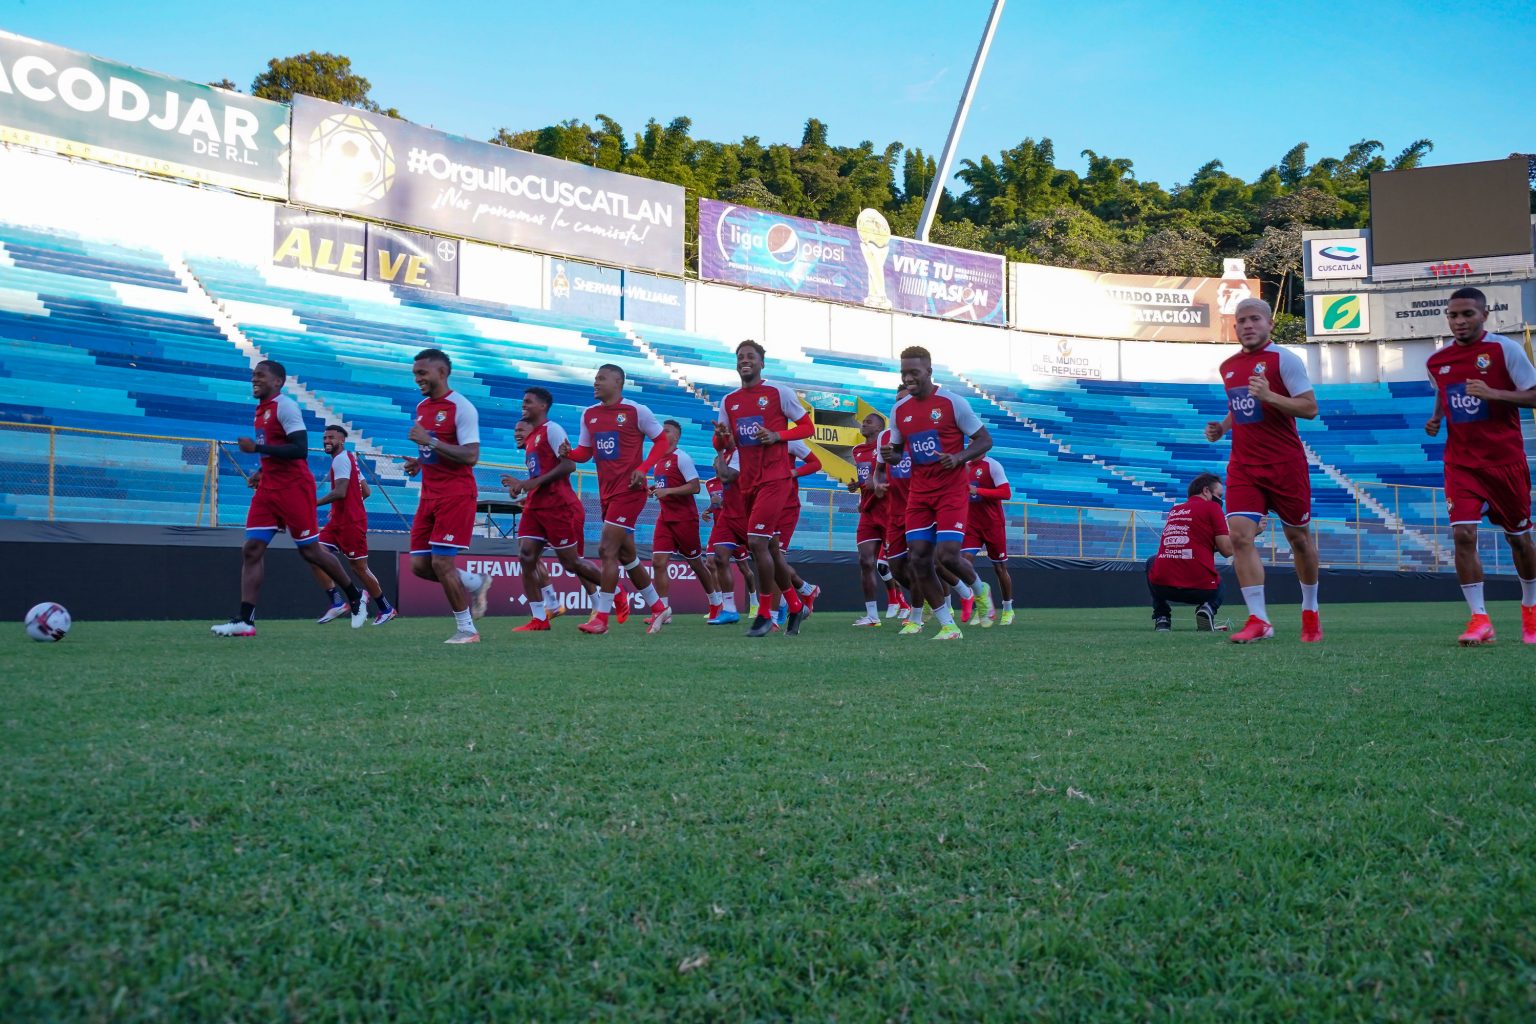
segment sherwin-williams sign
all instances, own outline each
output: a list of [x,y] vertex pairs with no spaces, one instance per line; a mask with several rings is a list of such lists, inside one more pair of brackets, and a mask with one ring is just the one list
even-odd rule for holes
[[854,228],[702,199],[700,203],[700,278],[834,301],[950,319],[997,324],[1005,323],[1005,260],[1001,257],[894,237],[879,211],[864,210]]
[[511,246],[678,274],[683,270],[684,190],[677,186],[457,137],[402,121],[300,95],[293,106],[292,196],[295,202]]
[[0,31],[0,141],[133,168],[148,173],[189,179],[281,199],[287,197],[288,106],[149,72]]
[[1370,329],[1369,307],[1365,295],[1358,293],[1322,294],[1312,296],[1312,335],[1319,336],[1368,334]]

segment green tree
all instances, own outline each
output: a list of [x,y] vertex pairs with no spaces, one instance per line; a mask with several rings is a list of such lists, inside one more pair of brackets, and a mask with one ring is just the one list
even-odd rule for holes
[[266,70],[253,80],[250,92],[252,96],[290,103],[295,95],[302,94],[394,117],[400,116],[396,108],[383,108],[370,97],[371,82],[353,72],[350,58],[341,55],[313,51],[288,57],[271,59]]

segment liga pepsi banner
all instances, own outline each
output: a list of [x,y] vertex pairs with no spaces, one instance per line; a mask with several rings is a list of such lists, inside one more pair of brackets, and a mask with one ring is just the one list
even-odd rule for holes
[[406,122],[299,95],[294,102],[291,195],[296,202],[514,247],[591,259],[603,263],[682,274],[684,192],[681,187],[454,136]]
[[273,264],[329,274],[454,294],[458,292],[458,240],[361,222],[287,206],[274,207]]
[[1090,338],[1194,342],[1223,342],[1235,340],[1234,316],[1237,305],[1246,298],[1260,297],[1260,283],[1235,267],[1221,278],[1124,275],[1031,264],[1011,264],[1010,269],[1010,324],[1025,330]]
[[1002,257],[895,237],[882,214],[872,209],[861,212],[856,229],[701,198],[699,210],[700,278],[825,300],[941,318],[1002,325],[1005,321],[1005,262]]
[[288,184],[288,106],[154,73],[9,33],[0,31],[0,141],[122,166],[152,174],[188,179],[284,200]]

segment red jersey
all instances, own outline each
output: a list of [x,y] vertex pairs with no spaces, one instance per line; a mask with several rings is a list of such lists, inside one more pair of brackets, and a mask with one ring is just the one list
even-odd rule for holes
[[1493,389],[1521,391],[1536,387],[1536,368],[1520,346],[1506,337],[1485,333],[1476,341],[1466,344],[1453,342],[1430,356],[1425,367],[1438,392],[1437,405],[1449,421],[1444,460],[1447,464],[1471,468],[1524,464],[1526,459],[1519,407],[1503,402],[1481,400],[1466,393],[1467,382],[1480,379]]
[[[720,484],[721,506],[718,514],[730,519],[744,519],[746,515],[744,496],[738,477],[733,484]],[[739,453],[733,450],[727,462],[729,468],[739,471],[740,466]]]
[[882,449],[889,445],[899,443],[892,438],[892,432],[888,429],[881,432],[876,441],[876,463],[886,466],[887,500],[896,510],[905,510],[913,469],[911,452],[903,446],[901,450],[901,459],[895,464],[886,463]]
[[[442,443],[458,445],[479,444],[478,411],[463,395],[450,391],[440,398],[425,398],[417,405],[415,422]],[[442,457],[438,451],[422,445],[419,449],[423,498],[462,495],[474,496],[478,494],[472,466]]]
[[[258,404],[255,414],[253,438],[257,444],[286,445],[290,435],[307,430],[298,406],[292,398],[282,393]],[[287,459],[266,455],[261,455],[259,487],[271,490],[277,490],[300,487],[313,491],[314,481],[308,466],[307,458]]]
[[[654,483],[657,489],[681,487],[690,481],[699,479],[694,462],[686,451],[677,450],[670,453],[654,468]],[[668,496],[659,500],[659,520],[669,522],[698,521],[698,511],[694,495]]]
[[787,386],[760,380],[758,384],[731,392],[721,402],[716,420],[731,430],[740,459],[740,475],[736,484],[747,492],[755,491],[760,482],[789,479],[792,475],[793,459],[786,444],[763,445],[754,437],[757,426],[779,433],[808,414],[793,389]]
[[[525,464],[529,480],[553,470],[560,463],[559,448],[568,441],[568,435],[558,423],[547,420],[527,433],[525,441]],[[543,485],[524,494],[524,510],[536,512],[567,507],[578,502],[568,476],[557,481]]]
[[872,490],[866,489],[872,485],[878,460],[879,435],[875,441],[866,441],[853,447],[850,456],[856,470],[856,480],[861,486],[858,511],[863,514],[878,514],[886,501],[886,496],[877,496]]
[[622,398],[610,405],[596,404],[588,407],[582,415],[578,446],[593,451],[601,496],[604,501],[631,491],[630,476],[645,460],[644,446],[646,439],[654,439],[662,433],[662,426],[648,407]]
[[1198,495],[1174,507],[1168,514],[1158,551],[1149,570],[1149,581],[1155,585],[1198,590],[1213,590],[1219,582],[1214,560],[1215,538],[1229,534],[1226,519],[1219,504]]
[[362,491],[362,478],[353,452],[344,450],[333,457],[329,471],[329,482],[333,491],[340,480],[350,481],[345,497],[338,501],[333,501],[328,522],[333,527],[357,524],[366,530],[367,518]]
[[896,445],[904,445],[911,459],[911,482],[909,496],[927,497],[948,492],[959,481],[964,481],[966,469],[963,464],[947,470],[938,461],[943,454],[960,454],[967,446],[967,438],[983,428],[980,419],[962,397],[937,388],[928,398],[919,399],[907,394],[898,399],[891,413],[889,431]]
[[[983,491],[1012,490],[1004,468],[997,460],[988,455],[969,463],[969,484]],[[969,516],[972,523],[1002,522],[1003,518],[1002,502],[1007,499],[1003,496],[974,494],[970,497]]]
[[1253,375],[1265,375],[1273,393],[1288,397],[1298,397],[1313,391],[1304,362],[1299,356],[1271,342],[1254,354],[1241,350],[1221,363],[1219,373],[1226,392],[1232,420],[1231,461],[1247,465],[1272,465],[1306,461],[1294,417],[1263,404],[1248,392],[1248,382]]

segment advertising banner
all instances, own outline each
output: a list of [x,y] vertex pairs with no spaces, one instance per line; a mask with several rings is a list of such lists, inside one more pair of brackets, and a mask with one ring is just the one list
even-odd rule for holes
[[273,264],[342,276],[456,294],[458,289],[458,240],[358,222],[287,206],[274,207]]
[[148,173],[189,179],[281,199],[287,197],[288,106],[158,74],[0,31],[0,141],[123,166]]
[[[1403,291],[1385,291],[1369,293],[1370,298],[1378,305],[1372,333],[1375,337],[1387,339],[1448,336],[1450,332],[1445,317],[1445,310],[1454,287],[1448,284],[1434,288]],[[1488,300],[1487,330],[1495,332],[1520,330],[1525,322],[1523,286],[1514,284],[1478,284]]]
[[1098,380],[1119,379],[1119,342],[1096,339],[1062,337],[1058,338],[1026,338],[1025,347],[1029,374],[1042,377],[1063,377]]
[[1308,239],[1305,244],[1307,257],[1306,278],[1315,280],[1336,279],[1356,279],[1369,277],[1369,264],[1366,238],[1357,236],[1348,238]]
[[[531,614],[523,588],[520,560],[515,556],[468,556],[456,558],[457,567],[488,576],[492,581],[488,601],[488,615],[526,617]],[[410,553],[402,552],[398,555],[399,583],[399,609],[406,616],[443,616],[451,629],[451,612],[441,586],[435,582],[420,579],[410,571]],[[549,556],[543,563],[551,584],[557,592],[569,618],[565,620],[572,630],[592,612],[592,600],[581,587],[578,579],[567,574],[557,559]],[[702,613],[708,610],[707,596],[697,578],[689,567],[674,560],[669,566],[669,603],[676,614]],[[638,632],[644,632],[644,625],[637,616],[629,625]]]
[[951,248],[892,236],[882,214],[865,209],[854,228],[700,199],[700,278],[838,302],[942,318],[997,324],[1005,323],[1005,262],[1002,257]]
[[685,194],[680,187],[450,135],[406,122],[302,96],[295,98],[291,194],[298,202],[511,246],[592,259],[606,263],[681,274]]
[[1243,299],[1260,296],[1259,281],[1237,273],[1222,278],[1122,275],[1030,264],[1010,265],[1010,323],[1025,330],[1096,338],[1204,342],[1234,341],[1232,312]]
[[684,281],[627,271],[623,275],[623,302],[620,317],[627,321],[683,330],[686,326],[686,295]]
[[1364,335],[1370,332],[1369,305],[1365,296],[1359,293],[1313,294],[1310,302],[1312,318],[1310,334],[1315,336]]
[[622,305],[622,272],[614,268],[598,267],[567,260],[549,259],[548,264],[548,309],[563,314],[601,320],[620,320]]

